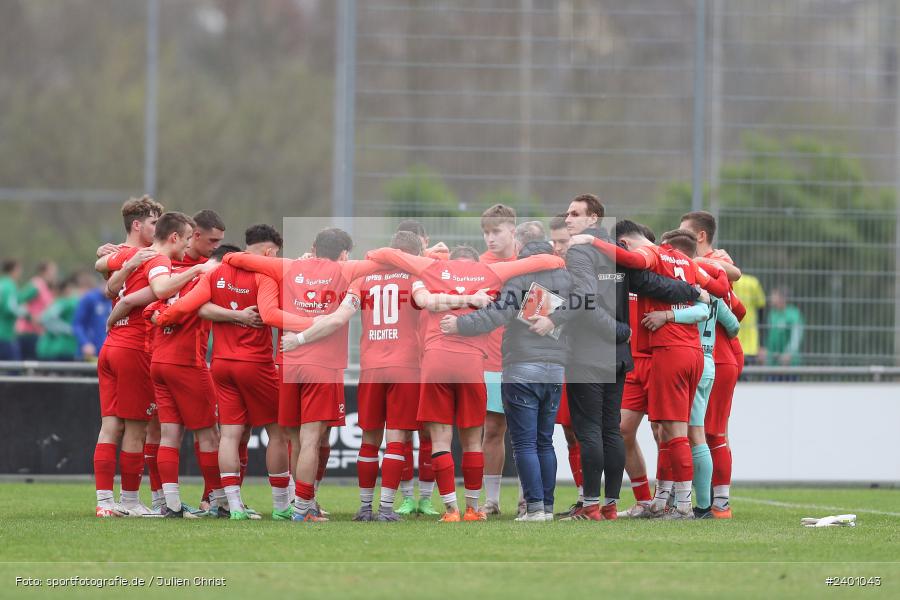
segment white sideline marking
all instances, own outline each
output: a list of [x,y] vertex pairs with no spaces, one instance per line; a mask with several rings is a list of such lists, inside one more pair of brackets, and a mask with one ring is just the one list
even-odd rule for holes
[[736,496],[731,499],[743,502],[790,508],[805,508],[830,511],[837,511],[841,512],[848,511],[852,513],[862,513],[896,517],[900,517],[900,513],[896,512],[881,511],[872,509],[847,509],[847,507],[839,507],[811,504],[791,503],[771,500],[743,497]]

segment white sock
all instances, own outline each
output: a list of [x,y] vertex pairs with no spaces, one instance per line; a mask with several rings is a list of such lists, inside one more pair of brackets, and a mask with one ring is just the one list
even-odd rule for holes
[[167,507],[171,510],[176,512],[182,509],[182,504],[180,496],[179,485],[178,483],[163,483],[162,485]]
[[160,501],[164,501],[164,495],[161,489],[159,490],[151,490],[151,499],[154,504]]
[[481,489],[476,490],[472,490],[466,489],[465,494],[465,499],[467,508],[470,507],[477,510],[478,508],[478,504],[481,494]]
[[123,505],[128,506],[133,506],[138,504],[140,500],[139,501],[138,491],[128,491],[122,490],[120,500]]
[[292,475],[289,476],[288,492],[289,498],[294,498],[296,490],[295,485],[295,481]]
[[363,506],[367,506],[371,508],[373,502],[374,496],[374,488],[359,488],[360,501]]
[[593,497],[585,497],[583,501],[583,507],[587,507],[595,505],[599,505],[600,501],[600,497],[591,498]]
[[245,508],[241,496],[241,490],[240,486],[225,486],[224,491],[227,498],[229,510],[232,511],[244,512]]
[[604,506],[606,506],[613,505],[617,503],[617,499],[613,498],[605,497],[604,500]]
[[288,488],[279,488],[273,487],[272,492],[273,508],[278,511],[285,511],[290,505],[290,497],[288,492]]
[[419,500],[426,498],[431,499],[431,496],[434,492],[434,481],[423,481],[419,480]]
[[307,500],[303,499],[299,497],[295,497],[294,512],[301,514],[305,514],[314,507],[315,503],[315,499]]
[[223,507],[223,508],[227,506],[227,500],[226,495],[223,489],[213,489],[210,495],[210,503],[216,506]]
[[389,488],[383,487],[382,486],[380,498],[380,512],[393,512],[393,505],[397,490]]
[[584,499],[583,486],[578,486],[578,502],[584,503]]
[[[404,498],[414,498],[414,487],[413,480],[411,479],[409,480],[400,482],[400,489]],[[420,483],[420,490],[421,488],[421,481]]]
[[499,506],[502,475],[484,475],[484,484],[486,499],[487,502],[491,502]]
[[716,508],[723,509],[727,508],[729,504],[730,492],[730,485],[713,486],[713,504]]
[[441,499],[448,511],[453,510],[458,510],[457,501],[457,495],[455,491],[450,493],[441,495]]
[[687,481],[685,482],[675,482],[674,486],[677,508],[680,512],[686,512],[691,510],[692,506],[692,481]]
[[112,508],[114,503],[114,495],[112,490],[96,490],[97,506],[105,508]]

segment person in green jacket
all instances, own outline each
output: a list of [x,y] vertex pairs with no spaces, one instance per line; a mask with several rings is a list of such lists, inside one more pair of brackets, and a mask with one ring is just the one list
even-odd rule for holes
[[18,303],[18,290],[17,281],[21,274],[21,266],[17,259],[5,259],[0,266],[0,360],[11,361],[21,360],[21,354],[15,329],[16,321],[21,315],[21,310]]
[[73,322],[78,302],[82,291],[79,287],[75,277],[71,277],[62,284],[58,297],[42,313],[39,320],[43,330],[38,340],[36,350],[38,359],[46,361],[70,361],[75,360],[79,352],[77,340],[73,332]]
[[800,353],[804,332],[804,322],[803,317],[798,307],[787,302],[787,295],[785,289],[779,288],[772,291],[770,295],[767,319],[767,331],[765,347],[766,364],[773,366],[796,366],[800,364]]

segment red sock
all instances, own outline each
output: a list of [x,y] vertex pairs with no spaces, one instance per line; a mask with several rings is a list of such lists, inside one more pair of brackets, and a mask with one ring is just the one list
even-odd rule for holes
[[382,487],[396,490],[399,486],[402,474],[405,470],[406,460],[404,454],[405,444],[398,442],[388,442],[382,465]]
[[162,484],[171,483],[178,483],[179,465],[179,449],[161,445],[158,450],[157,459],[158,470]]
[[[402,455],[404,459],[403,467],[401,477],[401,481],[408,481],[412,480],[414,475],[413,452],[413,445],[411,441],[410,442],[402,443]],[[381,467],[384,471],[384,466]]]
[[647,475],[642,475],[631,480],[631,484],[633,493],[637,502],[647,502],[651,501],[651,493]]
[[269,483],[272,488],[277,488],[281,489],[289,487],[289,476],[277,476],[269,475]]
[[151,490],[156,491],[161,490],[162,484],[157,465],[157,456],[159,448],[159,444],[144,444],[144,462],[148,471],[150,480]]
[[242,485],[245,475],[247,469],[248,461],[248,442],[242,441],[239,446],[239,453],[240,475],[240,485]]
[[222,489],[222,484],[220,478],[220,473],[218,461],[218,450],[210,452],[200,452],[200,466],[205,488],[211,490]]
[[119,463],[121,482],[121,489],[124,491],[137,491],[139,490],[144,468],[144,458],[142,453],[122,452],[120,454],[120,459]]
[[671,464],[673,477],[673,481],[680,482],[693,481],[693,460],[689,441],[687,437],[678,437],[670,440],[667,445],[671,455]]
[[471,491],[480,491],[483,485],[484,467],[484,457],[483,452],[464,452],[462,459],[462,467],[465,489]]
[[316,477],[316,481],[321,482],[324,478],[325,473],[327,468],[327,464],[330,456],[331,450],[330,446],[326,445],[319,447],[318,464]]
[[104,443],[97,443],[95,447],[95,451],[93,459],[96,488],[98,490],[113,490],[116,465],[116,454],[117,448],[116,444]]
[[[240,476],[229,475],[227,476],[221,476],[220,481],[223,488],[231,486],[241,486],[241,480]],[[287,483],[286,485],[282,487],[286,487]]]
[[581,464],[580,445],[576,443],[568,448],[568,456],[571,469],[576,486],[580,488],[583,484],[583,473]]
[[360,448],[357,463],[358,483],[360,488],[367,489],[374,488],[377,480],[379,466],[378,461],[378,449],[375,445],[363,443]]
[[[194,454],[197,461],[198,466],[202,475],[203,471],[199,442],[195,438],[193,446],[194,448]],[[204,489],[202,497],[204,499],[209,499],[212,489],[206,485],[206,479],[204,476]]]
[[732,454],[725,435],[717,435],[707,434],[706,438],[712,457],[713,463],[712,486],[726,485],[730,485],[732,472]]
[[445,495],[455,493],[456,488],[455,477],[455,466],[452,454],[448,452],[432,457],[432,466],[440,495]]
[[657,473],[657,481],[673,481],[673,476],[671,464],[671,453],[666,443],[660,443],[658,450]]
[[314,484],[301,481],[295,481],[295,494],[298,499],[305,501],[312,501],[315,496],[315,491]]
[[420,437],[420,444],[418,461],[419,475],[420,482],[435,482],[435,475],[432,466],[432,444],[430,438],[424,438]]

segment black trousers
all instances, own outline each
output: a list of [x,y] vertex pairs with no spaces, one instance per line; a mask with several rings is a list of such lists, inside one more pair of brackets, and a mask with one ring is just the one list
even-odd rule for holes
[[573,366],[566,369],[567,393],[573,429],[580,446],[584,482],[583,491],[586,498],[601,497],[601,477],[605,477],[605,497],[619,499],[625,465],[625,449],[620,427],[620,413],[626,372],[622,368],[615,374],[615,382],[602,383],[611,379],[609,371],[589,367]]

